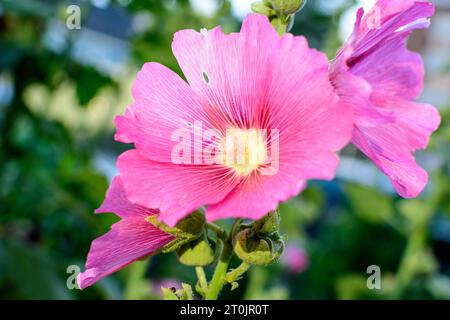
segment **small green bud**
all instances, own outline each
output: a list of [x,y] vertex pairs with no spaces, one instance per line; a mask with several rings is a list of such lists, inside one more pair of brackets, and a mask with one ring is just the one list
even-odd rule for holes
[[176,252],[178,259],[182,264],[189,266],[205,266],[211,264],[215,259],[215,251],[212,245],[208,240],[205,234],[204,236],[195,240],[185,244],[178,248]]
[[233,248],[236,255],[245,262],[251,265],[255,265],[266,266],[278,260],[284,249],[284,243],[276,233],[275,241],[270,237],[264,237],[256,235],[252,229],[248,228],[238,233],[233,240]]
[[263,2],[255,2],[251,4],[251,7],[253,12],[268,16],[269,17],[275,15],[276,13],[270,6]]
[[175,236],[175,240],[174,240],[162,248],[162,252],[169,252],[173,251],[177,249],[181,246],[198,238],[202,235],[204,231],[205,221],[204,215],[200,212],[196,211],[191,214],[184,219],[179,222],[175,227],[170,227],[166,225],[159,221],[157,215],[152,215],[146,218],[149,223],[171,235]]
[[306,2],[306,0],[271,0],[272,8],[276,11],[285,15],[289,15],[294,14],[302,9]]
[[251,236],[251,229],[246,229],[238,233],[233,244],[234,251],[239,258],[249,264],[254,265],[262,265],[262,266],[270,264],[272,254],[270,248],[269,244],[263,239],[256,238]]

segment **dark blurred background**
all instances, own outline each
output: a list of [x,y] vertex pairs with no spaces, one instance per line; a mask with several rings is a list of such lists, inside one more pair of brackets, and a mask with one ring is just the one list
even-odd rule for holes
[[[156,61],[180,71],[170,49],[173,33],[180,29],[222,26],[225,32],[237,31],[252,1],[232,0],[98,0],[84,1],[0,0],[0,299],[159,299],[161,286],[178,286],[181,281],[195,283],[195,270],[179,265],[174,255],[161,255],[133,264],[82,292],[67,288],[68,265],[77,265],[84,269],[84,261],[92,240],[107,231],[117,219],[113,214],[94,215],[94,211],[101,203],[110,180],[116,173],[115,158],[127,147],[113,141],[113,116],[123,112],[131,98],[130,86],[141,65],[147,61]],[[403,200],[396,195],[388,180],[374,166],[351,147],[344,150],[337,180],[330,182],[312,182],[304,193],[281,206],[283,231],[289,236],[289,246],[282,260],[267,268],[252,268],[235,291],[223,290],[223,297],[241,299],[450,299],[450,126],[450,0],[436,1],[437,13],[429,30],[416,32],[410,42],[411,48],[422,53],[427,67],[426,87],[422,99],[440,108],[443,120],[441,127],[433,136],[428,150],[416,153],[418,161],[430,174],[429,185],[421,197],[413,200]],[[299,15],[292,33],[306,35],[311,46],[325,51],[331,58],[351,30],[358,2],[349,0],[311,0]],[[367,267],[376,264],[381,270],[382,290],[369,290],[367,286]],[[70,29],[67,25],[73,12],[70,5],[78,5],[81,15],[80,29]],[[367,8],[375,1],[362,1]]]

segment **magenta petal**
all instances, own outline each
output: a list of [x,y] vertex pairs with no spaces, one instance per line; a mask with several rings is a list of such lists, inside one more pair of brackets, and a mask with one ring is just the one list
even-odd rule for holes
[[251,126],[253,122],[252,116],[260,106],[261,101],[266,93],[264,89],[269,85],[271,79],[269,75],[270,71],[270,59],[278,45],[280,39],[266,16],[251,14],[244,21],[240,33],[224,34],[220,28],[198,32],[191,30],[183,30],[175,33],[172,49],[189,83],[194,90],[222,113],[226,113],[231,124],[239,126]]
[[[206,216],[208,221],[234,217],[239,217],[253,219],[259,219],[270,211],[276,209],[281,201],[285,201],[301,192],[306,186],[306,179],[322,179],[329,180],[334,177],[339,160],[335,152],[339,144],[346,143],[350,135],[349,125],[340,116],[345,115],[346,109],[344,105],[340,110],[342,114],[333,116],[333,112],[323,117],[321,125],[313,126],[311,130],[302,130],[304,141],[294,139],[289,141],[289,136],[281,137],[280,146],[284,146],[280,152],[277,172],[273,175],[265,175],[256,173],[243,178],[237,187],[230,192],[223,200],[207,207]],[[337,121],[343,120],[341,127]]]
[[406,40],[405,36],[399,36],[391,40],[384,42],[383,45],[366,57],[353,64],[351,68],[351,73],[362,78],[370,84],[372,89],[372,99],[382,101],[388,97],[400,97],[413,100],[417,98],[422,93],[424,78],[424,69],[423,62],[419,54],[409,51],[406,46]]
[[[354,57],[370,53],[370,51],[376,48],[385,41],[400,36],[409,35],[415,29],[427,27],[429,23],[422,23],[434,14],[434,5],[426,1],[417,1],[413,2],[408,0],[396,6],[386,6],[390,9],[385,10],[385,1],[378,1],[372,10],[362,17],[362,21],[359,22],[349,42],[354,50]],[[371,20],[380,19],[378,22]]]
[[87,258],[86,267],[86,271],[78,275],[77,280],[79,286],[82,290],[112,273],[143,257],[154,253],[165,245],[174,240],[174,237],[153,226],[142,217],[135,217],[122,220],[113,225],[109,232],[93,241]]
[[186,166],[157,162],[144,158],[136,149],[126,152],[119,157],[118,166],[123,183],[128,197],[132,202],[146,207],[157,208],[161,211],[159,219],[172,227],[181,219],[202,206],[218,202],[224,198],[239,182],[229,169],[218,166]]
[[301,192],[306,186],[306,182],[298,179],[298,175],[293,175],[292,171],[286,171],[280,168],[280,172],[276,175],[272,176],[263,176],[256,174],[250,175],[244,180],[222,201],[209,206],[206,211],[206,219],[210,222],[220,219],[242,217],[240,218],[258,219],[266,215],[269,211],[274,210],[278,207],[280,201],[285,201]]
[[394,123],[390,124],[381,125],[377,127],[357,127],[354,132],[352,141],[354,145],[370,158],[377,166],[378,168],[388,176],[397,191],[402,197],[409,198],[417,197],[427,184],[428,178],[427,174],[416,162],[411,152],[425,148],[428,143],[430,134],[438,128],[440,121],[440,117],[435,108],[429,105],[403,101],[395,101],[394,104],[398,107],[395,113],[398,120]]
[[203,103],[186,83],[173,71],[157,63],[146,63],[138,74],[132,89],[134,101],[127,109],[125,115],[116,117],[115,122],[117,127],[116,140],[127,143],[133,142],[138,150],[147,157],[156,161],[167,162],[172,162],[171,155],[172,148],[179,142],[172,140],[172,135],[176,132],[183,129],[190,130],[196,121],[200,121],[206,131],[209,127],[207,118],[203,110]]
[[[334,108],[329,108],[327,113],[318,111],[317,117],[311,116],[315,113],[304,114],[303,125],[296,126],[291,135],[280,135],[280,152],[276,175],[265,175],[261,172],[250,175],[242,179],[238,186],[229,193],[222,201],[207,207],[206,216],[208,221],[233,217],[238,217],[254,219],[259,219],[270,211],[276,209],[281,201],[285,201],[301,192],[306,186],[306,179],[324,179],[329,180],[334,177],[339,160],[335,152],[349,141],[351,134],[351,118],[348,114],[349,110],[346,105],[337,104]],[[284,132],[290,132],[286,127]]]
[[94,212],[98,213],[102,213],[111,212],[116,214],[122,218],[135,217],[144,217],[144,218],[150,214],[156,214],[160,211],[156,210],[151,210],[141,206],[131,203],[127,198],[123,186],[121,178],[117,175],[113,180],[108,190],[104,201],[100,208],[99,208]]
[[[329,79],[328,72],[328,59],[324,54],[308,47],[308,43],[304,37],[295,37],[290,34],[285,34],[279,41],[277,48],[270,61],[270,85],[266,88],[267,99],[261,111],[263,117],[258,121],[263,124],[267,124],[270,128],[279,130],[281,138],[280,146],[284,150],[295,148],[305,152],[316,146],[321,150],[335,153],[349,142],[352,128],[352,114],[351,109],[341,103]],[[301,162],[304,158],[299,152],[296,157],[292,153],[290,156]]]
[[417,197],[427,184],[428,178],[427,174],[415,161],[408,150],[398,150],[394,153],[390,153],[392,150],[392,143],[393,139],[392,132],[388,133],[386,128],[378,129],[356,128],[352,142],[359,149],[375,163],[380,170],[388,176],[396,190],[402,197],[407,198]]
[[[355,127],[352,140],[353,144],[372,160],[382,172],[386,174],[400,195],[407,198],[418,196],[428,182],[428,175],[416,162],[412,153],[427,146],[430,136],[439,126],[440,118],[438,111],[433,106],[412,102],[422,93],[424,78],[424,67],[420,55],[409,51],[406,44],[408,36],[416,29],[429,27],[428,18],[434,14],[434,5],[428,1],[396,0],[390,1],[380,0],[366,16],[360,9],[354,32],[331,65],[331,79],[343,101],[353,108]],[[369,27],[373,21],[368,21],[378,14],[380,26]]]

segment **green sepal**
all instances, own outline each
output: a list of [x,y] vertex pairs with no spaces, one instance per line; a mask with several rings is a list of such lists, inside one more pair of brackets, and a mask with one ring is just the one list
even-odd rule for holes
[[253,12],[257,13],[270,17],[270,16],[274,16],[276,13],[272,8],[263,2],[255,2],[251,4],[251,8]]
[[306,4],[306,0],[271,0],[272,8],[278,12],[284,15],[289,15],[294,14],[301,10],[304,6]]
[[273,263],[279,259],[284,249],[284,240],[276,233],[272,236],[258,236],[252,229],[248,228],[239,232],[233,239],[233,248],[236,255],[245,262],[251,265],[267,266]]
[[294,14],[287,16],[287,21],[286,32],[290,32],[290,31],[294,25],[296,16]]
[[294,14],[290,15],[285,15],[281,14],[281,15],[271,18],[270,22],[275,29],[278,33],[281,36],[292,29],[293,26],[295,21],[295,16]]
[[215,247],[214,243],[209,241],[204,233],[203,236],[199,238],[189,242],[183,245],[176,250],[177,257],[180,263],[189,266],[206,266],[214,262],[216,254],[214,248]]
[[242,260],[249,264],[254,265],[260,265],[262,266],[270,264],[272,254],[270,247],[266,240],[259,238],[254,237],[250,234],[252,233],[251,229],[246,229],[237,234],[234,240],[233,247],[235,254]]
[[147,221],[156,227],[171,235],[175,236],[175,240],[164,246],[160,251],[164,253],[171,252],[177,249],[181,246],[200,237],[204,230],[205,220],[204,216],[201,212],[197,211],[188,216],[184,219],[179,222],[175,227],[170,227],[159,221],[157,215],[152,215],[146,218]]
[[278,210],[276,210],[271,212],[259,220],[255,221],[253,225],[253,228],[258,235],[266,236],[279,231],[280,217]]
[[284,17],[273,17],[270,22],[280,36],[284,34],[286,32],[288,23]]

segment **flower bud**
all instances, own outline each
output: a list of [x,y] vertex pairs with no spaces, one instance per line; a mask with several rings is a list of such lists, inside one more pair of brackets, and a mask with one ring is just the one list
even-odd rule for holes
[[306,0],[271,0],[272,8],[276,11],[281,13],[285,15],[289,15],[294,14],[302,9],[306,2]]
[[253,12],[265,15],[269,17],[274,15],[277,13],[269,6],[271,6],[270,2],[269,4],[262,2],[255,2],[251,4],[251,7]]
[[255,265],[266,266],[278,260],[282,253],[284,248],[284,243],[280,238],[274,241],[269,237],[261,237],[255,234],[252,229],[248,228],[238,233],[233,240],[233,248],[236,255],[242,260],[251,265]]

